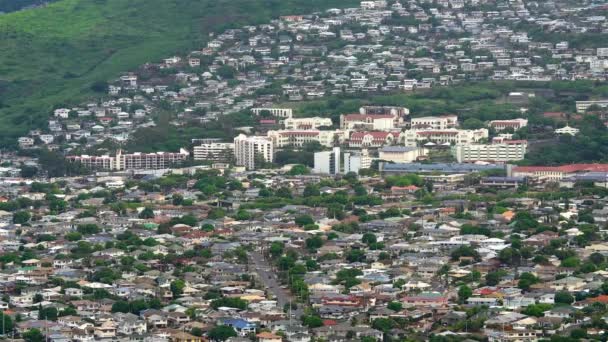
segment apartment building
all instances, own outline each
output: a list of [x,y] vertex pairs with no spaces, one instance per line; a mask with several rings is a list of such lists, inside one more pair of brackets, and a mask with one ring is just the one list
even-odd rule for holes
[[116,170],[142,170],[163,169],[171,167],[188,159],[190,154],[186,149],[180,149],[180,152],[176,153],[169,152],[141,153],[138,152],[130,154],[124,154],[119,150],[116,156]]
[[524,159],[527,148],[527,141],[523,140],[516,141],[504,141],[503,143],[493,144],[461,144],[452,147],[452,154],[459,163],[466,162],[475,162],[479,161],[492,162],[499,162],[516,161]]
[[274,151],[273,142],[271,138],[260,136],[253,136],[249,137],[243,134],[241,134],[234,138],[234,150],[236,161],[236,165],[245,167],[250,170],[256,169],[260,165],[256,165],[259,161],[272,162],[274,159]]
[[231,161],[234,154],[234,143],[213,142],[211,143],[206,143],[193,147],[193,157],[195,161],[206,161],[226,163]]
[[79,156],[70,156],[66,157],[68,161],[78,163],[87,168],[93,170],[116,170],[116,158],[108,155],[100,156],[81,155]]
[[113,157],[108,155],[100,156],[91,156],[87,155],[75,156],[68,156],[67,159],[72,162],[77,162],[90,169],[115,171],[126,170],[151,170],[168,168],[180,163],[188,159],[190,154],[185,148],[176,153],[170,152],[142,153],[138,152],[129,154],[123,154],[122,150],[118,150],[116,156]]

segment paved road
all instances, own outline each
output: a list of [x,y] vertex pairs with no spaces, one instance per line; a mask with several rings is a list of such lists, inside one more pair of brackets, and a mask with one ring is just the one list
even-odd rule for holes
[[[279,308],[281,309],[291,301],[295,303],[295,299],[291,293],[288,290],[281,287],[279,282],[277,273],[272,268],[269,262],[264,257],[262,254],[256,251],[252,251],[248,253],[251,264],[261,280],[270,293],[274,296],[277,301]],[[297,319],[303,314],[303,311],[300,304],[297,309],[292,311],[292,316]]]

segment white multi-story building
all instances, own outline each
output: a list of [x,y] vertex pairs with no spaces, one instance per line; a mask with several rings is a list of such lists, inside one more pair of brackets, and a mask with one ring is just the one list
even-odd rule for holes
[[420,157],[425,155],[426,153],[425,149],[418,147],[394,146],[388,146],[378,150],[380,160],[393,162],[398,163],[410,163],[416,161]]
[[69,118],[70,109],[65,108],[54,109],[54,116],[60,118],[65,119]]
[[67,158],[69,161],[79,163],[83,166],[89,169],[96,170],[116,170],[116,158],[108,155],[100,156],[81,155],[79,156],[68,156]]
[[594,101],[576,101],[576,109],[577,113],[585,113],[589,107],[593,106],[597,106],[603,108],[608,108],[608,100],[596,100]]
[[608,57],[608,48],[597,48],[596,53],[598,57]]
[[279,130],[275,131],[267,131],[267,137],[273,141],[275,148],[283,148],[288,146],[297,147],[302,147],[308,143],[319,142],[322,146],[333,147],[335,142],[341,142],[345,140],[346,132],[339,130],[331,131],[309,130]]
[[290,108],[279,108],[263,107],[259,107],[257,108],[252,108],[251,110],[255,115],[259,115],[263,112],[269,112],[272,116],[284,118],[291,118],[293,115],[293,110]]
[[138,152],[124,155],[120,149],[114,157],[109,155],[99,156],[82,155],[78,156],[68,156],[67,159],[72,162],[77,162],[90,169],[113,170],[151,170],[168,168],[187,160],[190,154],[186,149],[180,149],[180,152],[175,153],[169,152],[143,153]]
[[314,155],[314,166],[313,171],[314,173],[335,175],[340,173],[340,147],[334,147],[332,151],[328,151],[316,152]]
[[375,1],[361,1],[360,5],[362,9],[371,10],[385,8],[387,7],[387,2],[383,0],[377,0]]
[[349,141],[349,146],[355,148],[376,148],[384,146],[393,144],[396,139],[399,136],[390,132],[378,131],[374,132],[355,132],[350,136]]
[[414,147],[426,141],[435,143],[436,144],[450,144],[454,145],[461,144],[472,144],[488,138],[488,130],[484,128],[480,129],[474,130],[444,129],[446,130],[409,130],[402,132],[399,138],[405,145]]
[[263,160],[266,162],[272,162],[274,159],[274,151],[273,142],[271,138],[260,136],[253,136],[249,137],[241,133],[240,135],[234,138],[234,148],[236,161],[236,165],[240,166],[244,166],[248,169],[252,170],[257,167],[256,160]]
[[437,117],[431,116],[415,118],[411,118],[411,127],[414,129],[432,129],[436,130],[452,128],[456,127],[458,124],[456,115],[446,115]]
[[391,115],[395,117],[401,117],[409,115],[410,113],[409,109],[404,107],[388,106],[364,106],[360,108],[359,113],[369,115]]
[[368,150],[363,149],[360,153],[344,153],[344,173],[346,174],[350,172],[359,173],[359,170],[363,169],[367,169],[371,167],[372,160],[367,151]]
[[22,137],[18,138],[18,143],[20,148],[28,148],[33,146],[35,142],[35,141],[33,138],[29,137]]
[[348,129],[350,130],[355,129],[374,130],[379,131],[386,130],[390,130],[395,128],[395,116],[389,114],[379,115],[357,114],[348,114],[346,115],[341,115],[340,120],[340,127],[343,129]]
[[528,119],[518,118],[517,119],[505,120],[496,120],[490,121],[489,126],[493,128],[494,128],[495,131],[499,132],[509,128],[511,128],[515,131],[527,126],[528,124]]
[[234,143],[211,142],[213,143],[206,143],[193,147],[193,154],[194,160],[199,161],[225,162],[229,162],[234,154]]
[[190,154],[186,149],[180,149],[180,152],[176,153],[167,152],[145,153],[140,153],[124,154],[119,150],[116,156],[116,168],[119,170],[162,169],[168,168],[183,161],[187,160]]
[[311,117],[309,118],[287,118],[284,122],[285,129],[292,130],[316,130],[322,127],[331,127],[333,124],[331,118]]
[[459,163],[466,162],[475,162],[479,161],[492,162],[502,162],[523,160],[525,156],[527,148],[527,141],[523,140],[516,141],[507,141],[497,144],[461,144],[452,147],[452,153],[453,155]]

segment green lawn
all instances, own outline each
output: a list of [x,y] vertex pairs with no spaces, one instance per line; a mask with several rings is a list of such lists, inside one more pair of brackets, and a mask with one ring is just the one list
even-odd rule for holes
[[121,73],[147,62],[157,61],[166,56],[203,47],[211,32],[217,32],[232,27],[266,22],[282,14],[295,14],[311,12],[333,7],[355,5],[359,1],[349,0],[61,0],[43,8],[21,11],[0,16],[0,146],[15,145],[15,138],[33,127],[44,127],[53,107],[63,104],[74,105],[93,95],[89,87],[96,81],[113,79]]

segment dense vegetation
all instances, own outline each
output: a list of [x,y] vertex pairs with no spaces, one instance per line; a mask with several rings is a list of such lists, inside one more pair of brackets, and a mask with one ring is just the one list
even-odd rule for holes
[[252,1],[244,0],[129,0],[60,0],[45,7],[12,13],[0,16],[0,39],[2,46],[0,53],[0,143],[5,146],[15,144],[15,137],[22,134],[32,127],[43,127],[53,107],[63,104],[76,104],[94,92],[96,82],[107,80],[146,62],[155,61],[172,54],[203,47],[210,33],[244,25],[262,23],[283,14],[305,13],[330,7],[354,5],[356,0],[269,0]]
[[524,164],[531,165],[558,165],[571,163],[594,162],[608,162],[608,131],[602,121],[596,117],[592,116],[586,116],[581,123],[579,127],[582,131],[575,137],[567,135],[560,137],[556,143],[550,144],[545,146],[541,149],[534,150],[527,154]]

